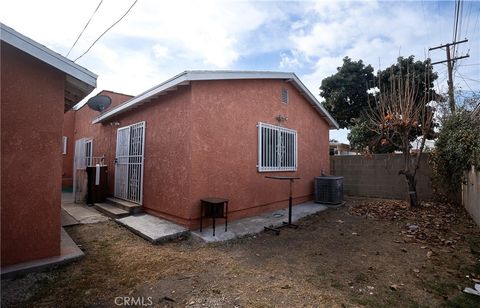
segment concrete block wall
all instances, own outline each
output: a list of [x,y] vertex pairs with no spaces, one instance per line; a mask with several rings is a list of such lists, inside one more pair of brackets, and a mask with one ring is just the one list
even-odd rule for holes
[[[403,158],[402,154],[377,154],[373,155],[347,155],[331,156],[331,170],[332,174],[344,177],[344,195],[400,199],[407,199],[408,195],[407,188],[407,184],[403,175],[399,175],[398,171],[402,169],[403,163]],[[428,154],[422,154],[420,167],[417,173],[417,192],[419,200],[428,200],[433,197],[431,180],[432,170],[428,162]]]
[[472,169],[468,172],[464,173],[467,180],[465,184],[462,187],[462,202],[468,212],[475,222],[480,226],[480,171],[476,170],[472,165]]

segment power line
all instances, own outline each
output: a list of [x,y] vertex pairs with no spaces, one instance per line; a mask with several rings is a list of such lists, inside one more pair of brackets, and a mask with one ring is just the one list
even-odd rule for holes
[[452,41],[454,42],[456,41],[456,37],[458,25],[458,8],[459,0],[455,0],[454,8],[454,12],[453,19],[454,17],[453,24]]
[[103,0],[101,0],[93,13],[90,17],[86,24],[80,33],[68,52],[65,57],[68,57],[70,53],[82,35],[88,26],[90,22],[96,13],[103,2]]
[[458,74],[462,76],[461,77],[467,80],[469,80],[475,82],[480,82],[480,80],[476,79],[468,78],[469,77],[464,77],[464,76],[460,74],[461,73],[457,71]]
[[[453,36],[453,40],[451,41],[455,42],[460,38],[462,31],[463,20],[464,4],[463,0],[455,0],[454,24]],[[458,50],[460,46],[457,46],[453,45],[452,48],[452,56],[454,57],[458,56]]]
[[480,63],[474,63],[472,64],[462,64],[458,66],[476,66],[480,65]]
[[459,75],[464,82],[470,90],[471,92],[475,93],[475,91],[473,91],[473,90],[466,81],[462,74],[461,74],[458,72]]
[[89,51],[103,36],[104,35],[117,24],[126,16],[138,1],[139,0],[135,0],[133,3],[125,13],[114,23],[101,34],[90,46],[86,51],[74,60],[74,62],[75,62],[85,55],[85,54],[89,52]]
[[466,18],[464,23],[465,29],[465,38],[466,36],[467,38],[470,27],[470,18],[472,10],[473,2],[469,2],[468,11],[466,15]]

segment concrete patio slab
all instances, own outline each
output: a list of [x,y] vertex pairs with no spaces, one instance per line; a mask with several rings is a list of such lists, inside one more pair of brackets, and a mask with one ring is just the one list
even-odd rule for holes
[[[272,227],[270,226],[277,227],[282,225],[283,221],[287,221],[288,217],[288,208],[269,213],[264,214],[257,216],[251,217],[238,220],[228,223],[228,229],[226,233],[224,230],[224,224],[222,219],[217,219],[218,223],[222,223],[216,225],[215,236],[213,236],[213,231],[212,227],[204,228],[201,233],[199,230],[191,231],[191,234],[207,242],[216,242],[225,241],[244,236],[259,233],[263,231],[265,226]],[[327,205],[318,204],[312,201],[306,203],[300,204],[293,207],[292,214],[292,223],[302,218],[327,209]]]
[[136,234],[149,241],[156,244],[177,238],[190,232],[185,228],[176,224],[163,219],[161,219],[151,215],[142,213],[137,215],[129,216],[119,219],[114,220],[124,226]]
[[62,203],[62,208],[70,215],[81,224],[85,224],[103,222],[109,219],[93,208],[87,206],[83,204],[67,203]]
[[80,223],[75,219],[62,208],[61,211],[61,221],[62,227],[66,227],[70,226],[77,225]]
[[63,192],[62,190],[61,197],[62,203],[74,203],[74,197],[72,192]]
[[1,278],[10,278],[14,277],[18,275],[40,270],[53,266],[62,265],[79,259],[83,257],[84,255],[83,251],[79,248],[64,229],[62,227],[61,232],[60,255],[48,258],[31,261],[18,264],[1,268]]

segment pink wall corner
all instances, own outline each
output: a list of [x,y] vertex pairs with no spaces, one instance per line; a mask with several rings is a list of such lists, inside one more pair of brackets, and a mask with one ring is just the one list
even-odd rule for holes
[[60,255],[60,197],[62,169],[62,129],[64,109],[64,92],[65,74],[7,44],[1,41],[1,145],[1,245],[1,265],[5,266],[27,261]]
[[[189,199],[190,189],[190,162],[191,152],[190,141],[191,121],[190,108],[191,102],[190,87],[184,86],[171,93],[159,97],[148,103],[101,124],[91,124],[92,119],[99,114],[85,106],[77,111],[75,125],[75,140],[82,138],[93,138],[93,156],[100,156],[105,155],[105,161],[108,167],[108,175],[109,191],[112,196],[114,192],[114,180],[116,140],[117,129],[140,122],[145,121],[145,163],[144,170],[143,207],[145,212],[177,222],[184,225],[188,224],[188,209],[185,205]],[[98,93],[110,96],[111,91]],[[116,105],[112,96],[112,106]]]
[[120,122],[120,127],[145,121],[145,154],[143,200],[144,211],[149,213],[184,225],[188,225],[189,210],[186,206],[189,200],[191,179],[190,174],[191,147],[190,140],[192,118],[191,117],[191,92],[189,86],[182,86],[175,91],[159,97],[154,100],[118,117],[114,120]]

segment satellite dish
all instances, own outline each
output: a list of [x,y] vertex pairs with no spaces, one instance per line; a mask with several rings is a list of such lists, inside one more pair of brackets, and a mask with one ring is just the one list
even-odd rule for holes
[[93,97],[92,97],[87,101],[87,105],[92,109],[96,111],[101,112],[103,111],[110,106],[111,102],[111,98],[107,96],[103,95],[98,95]]

